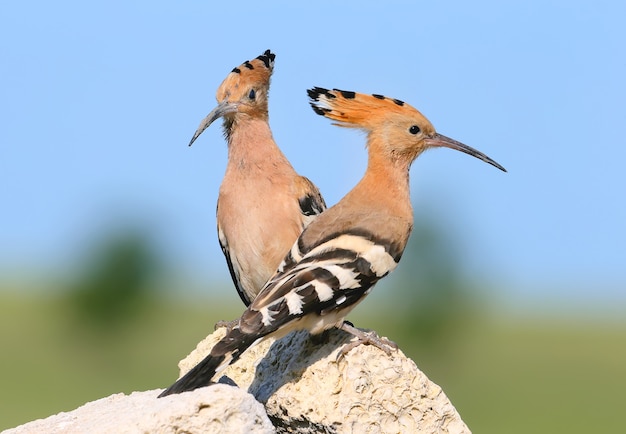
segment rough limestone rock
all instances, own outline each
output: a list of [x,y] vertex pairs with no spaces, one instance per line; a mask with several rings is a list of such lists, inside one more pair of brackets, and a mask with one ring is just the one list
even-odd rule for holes
[[129,395],[117,394],[86,404],[70,412],[58,414],[47,418],[34,421],[3,432],[8,434],[44,433],[48,434],[121,433],[246,433],[265,434],[275,431],[261,404],[245,391],[226,385],[219,384],[209,388],[203,388],[193,392],[157,399],[160,390],[133,393]]
[[[343,331],[334,329],[327,332],[319,339],[313,338],[306,332],[293,332],[278,341],[271,339],[250,350],[237,362],[223,371],[222,382],[236,385],[254,395],[257,400],[264,404],[268,415],[279,432],[324,433],[471,433],[440,387],[433,383],[399,350],[389,356],[377,348],[369,345],[361,345],[339,358],[340,349],[353,338]],[[190,355],[179,363],[182,375],[203,359],[217,341],[226,333],[221,329],[202,341]]]

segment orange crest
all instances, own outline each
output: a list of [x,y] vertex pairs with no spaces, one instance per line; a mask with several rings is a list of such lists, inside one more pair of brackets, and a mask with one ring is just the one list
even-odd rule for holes
[[416,109],[400,100],[376,94],[371,95],[337,89],[329,90],[318,86],[308,90],[311,106],[316,113],[336,121],[336,125],[345,127],[360,128],[371,130],[394,117],[401,117],[406,116],[420,119],[427,122],[426,118]]
[[218,88],[216,95],[218,102],[226,100],[238,100],[248,92],[252,88],[257,88],[257,92],[260,91],[267,92],[273,70],[275,55],[269,49],[251,61],[246,61],[237,67],[235,67]]

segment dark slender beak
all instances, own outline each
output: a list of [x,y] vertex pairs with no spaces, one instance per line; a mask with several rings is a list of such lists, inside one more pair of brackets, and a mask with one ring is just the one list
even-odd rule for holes
[[427,145],[433,147],[446,147],[460,151],[475,157],[505,172],[507,172],[505,168],[491,158],[479,151],[469,146],[441,134],[435,133],[433,136],[426,139]]
[[194,142],[202,133],[206,129],[216,120],[221,117],[228,114],[236,112],[238,108],[237,104],[226,101],[222,101],[203,119],[198,128],[194,134],[189,144],[190,147]]

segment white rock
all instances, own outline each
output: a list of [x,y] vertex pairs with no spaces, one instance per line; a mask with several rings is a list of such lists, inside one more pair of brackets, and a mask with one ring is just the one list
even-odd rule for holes
[[48,433],[46,434],[121,433],[243,433],[254,433],[263,434],[276,432],[262,407],[250,394],[231,386],[219,384],[209,388],[203,388],[196,391],[157,399],[160,390],[133,393],[129,395],[117,394],[86,404],[70,412],[58,414],[47,418],[34,421],[6,431],[5,434]]

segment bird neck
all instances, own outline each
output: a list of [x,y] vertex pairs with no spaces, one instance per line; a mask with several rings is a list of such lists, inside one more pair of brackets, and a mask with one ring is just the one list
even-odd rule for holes
[[408,167],[396,167],[392,161],[382,159],[370,154],[369,163],[365,174],[358,184],[335,205],[322,213],[304,230],[298,245],[302,252],[309,251],[320,244],[343,233],[357,234],[384,244],[395,259],[399,260],[408,240],[413,224],[413,215],[409,192]]
[[267,120],[248,117],[247,116],[235,120],[226,132],[228,147],[228,156],[229,164],[235,164],[237,167],[249,169],[252,167],[266,167],[269,165],[290,165],[285,156],[278,147],[273,138],[271,130]]
[[374,200],[389,210],[394,214],[405,217],[411,220],[413,219],[410,196],[409,173],[410,163],[404,159],[391,157],[378,152],[370,147],[367,169],[365,174],[359,185],[359,189],[373,201]]

